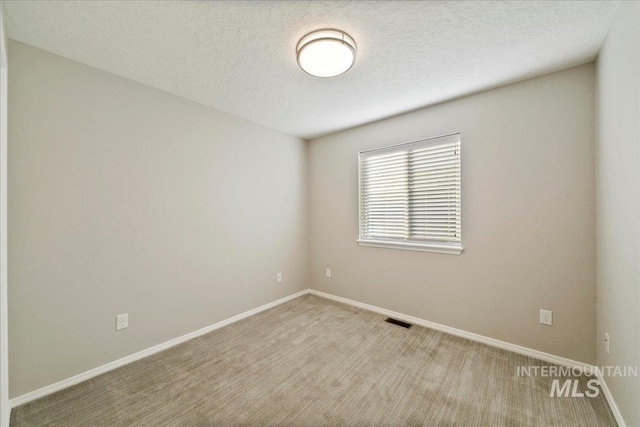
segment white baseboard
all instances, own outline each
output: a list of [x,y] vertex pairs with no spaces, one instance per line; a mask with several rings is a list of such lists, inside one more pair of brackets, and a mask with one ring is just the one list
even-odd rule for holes
[[382,308],[315,290],[309,290],[311,294],[333,300],[378,313],[410,323],[437,330],[502,349],[560,365],[565,366],[589,369],[593,368],[592,365],[536,350],[466,331],[407,315]]
[[597,377],[600,383],[600,386],[603,392],[613,414],[619,427],[626,427],[626,424],[618,407],[611,393],[605,380],[600,371],[598,371]]
[[9,400],[10,407],[14,408],[23,404],[56,392],[94,377],[122,366],[141,359],[210,332],[258,313],[306,294],[310,291],[307,289],[304,290],[256,308],[242,313],[214,324],[190,333],[141,351],[69,378]]

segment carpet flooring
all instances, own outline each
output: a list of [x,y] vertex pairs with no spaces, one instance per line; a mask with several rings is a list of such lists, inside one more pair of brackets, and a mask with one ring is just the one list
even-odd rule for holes
[[[551,364],[423,327],[407,329],[385,322],[384,316],[311,295],[306,295],[95,378],[16,408],[12,412],[11,426],[404,426],[517,426],[521,425],[594,426],[615,426],[615,421],[602,393],[597,397],[550,397],[552,377],[516,376],[518,366]],[[581,376],[579,390],[587,390],[587,378]]]

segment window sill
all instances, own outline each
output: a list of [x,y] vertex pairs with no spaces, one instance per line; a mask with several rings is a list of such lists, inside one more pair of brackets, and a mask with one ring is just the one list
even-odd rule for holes
[[461,246],[440,245],[434,244],[426,244],[388,241],[378,240],[370,240],[358,239],[357,242],[360,246],[373,247],[377,247],[393,249],[428,252],[456,255],[460,255],[463,250]]

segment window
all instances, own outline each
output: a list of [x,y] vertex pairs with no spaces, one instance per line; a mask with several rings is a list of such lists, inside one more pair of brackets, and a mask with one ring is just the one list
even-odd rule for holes
[[453,134],[359,153],[360,195],[360,235],[358,241],[360,245],[458,254],[462,251],[461,238],[460,134]]

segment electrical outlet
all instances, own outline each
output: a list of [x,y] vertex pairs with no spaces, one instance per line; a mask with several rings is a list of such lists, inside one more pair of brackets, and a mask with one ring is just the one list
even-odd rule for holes
[[331,270],[330,268],[326,268],[326,276],[327,278],[331,278]]
[[282,273],[277,273],[277,282],[282,282]]
[[608,355],[610,352],[610,338],[608,333],[605,333],[604,344],[605,342],[605,350]]
[[128,328],[128,313],[123,314],[117,315],[116,320],[116,330],[120,330],[123,329]]
[[552,311],[540,309],[540,323],[542,324],[551,326],[552,324]]

